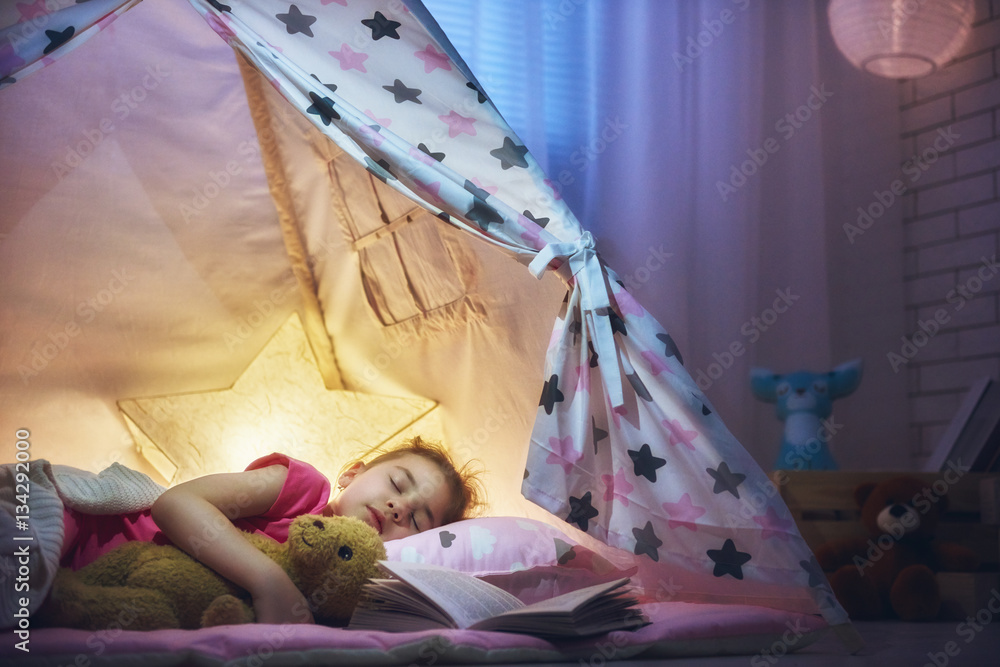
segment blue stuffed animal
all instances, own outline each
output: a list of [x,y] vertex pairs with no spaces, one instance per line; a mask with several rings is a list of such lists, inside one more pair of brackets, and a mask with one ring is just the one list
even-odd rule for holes
[[776,374],[767,369],[755,368],[751,370],[751,386],[754,396],[762,401],[776,404],[776,415],[784,424],[784,431],[775,469],[787,469],[836,470],[838,467],[827,445],[835,430],[825,420],[831,415],[833,400],[852,394],[861,381],[863,363],[861,359],[856,359],[837,366],[827,374],[802,371],[785,374]]

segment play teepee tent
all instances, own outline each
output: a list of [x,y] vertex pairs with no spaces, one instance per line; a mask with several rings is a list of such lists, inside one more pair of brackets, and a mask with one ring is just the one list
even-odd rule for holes
[[[148,437],[159,417],[152,399],[231,388],[285,317],[297,311],[326,389],[413,399],[406,404],[418,426],[395,425],[377,437],[389,439],[408,430],[437,429],[460,457],[477,456],[488,468],[494,511],[543,515],[630,554],[640,568],[637,579],[653,598],[746,603],[821,615],[831,626],[850,626],[769,478],[737,442],[689,374],[670,335],[630,295],[523,144],[501,116],[420,2],[391,0],[190,0],[129,0],[6,5],[4,50],[0,52],[3,163],[2,320],[6,334],[0,363],[6,412],[34,431],[37,455],[96,468],[101,457],[69,457],[70,440],[96,421],[88,412],[120,405],[153,467],[168,483],[249,458],[224,444],[169,443],[169,435]],[[130,442],[119,421],[102,420],[102,431]],[[280,444],[301,455],[306,445],[291,437]],[[521,495],[548,512],[540,513],[513,497]],[[175,399],[169,409],[186,413],[185,401]]]

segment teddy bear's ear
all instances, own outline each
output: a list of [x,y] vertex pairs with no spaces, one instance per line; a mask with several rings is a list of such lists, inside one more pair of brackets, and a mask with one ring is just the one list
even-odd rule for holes
[[863,506],[872,492],[873,492],[877,485],[875,482],[864,482],[857,486],[854,492],[854,498],[859,508]]

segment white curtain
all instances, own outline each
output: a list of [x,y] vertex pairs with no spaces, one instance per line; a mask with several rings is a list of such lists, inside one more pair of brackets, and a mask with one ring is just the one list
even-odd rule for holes
[[659,1],[500,0],[427,0],[426,4],[506,118],[558,186],[573,211],[597,239],[597,250],[647,309],[672,333],[690,372],[712,400],[729,427],[764,467],[772,465],[781,429],[770,406],[754,401],[748,385],[752,365],[783,372],[807,368],[821,372],[856,356],[866,360],[865,379],[855,396],[835,404],[835,420],[841,427],[831,446],[844,468],[907,467],[905,379],[884,361],[903,333],[901,204],[894,207],[864,237],[849,239],[842,226],[855,222],[857,206],[867,205],[899,175],[898,101],[895,83],[856,71],[835,50],[826,23],[826,2],[769,3],[746,0]]

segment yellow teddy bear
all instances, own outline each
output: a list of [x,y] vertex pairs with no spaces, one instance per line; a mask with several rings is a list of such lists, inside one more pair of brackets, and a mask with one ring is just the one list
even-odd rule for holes
[[[249,594],[174,546],[129,541],[77,571],[62,569],[57,575],[51,592],[36,619],[41,625],[97,630],[118,623],[127,630],[186,629],[255,621]],[[306,598],[317,622],[342,625],[350,618],[365,582],[378,574],[377,561],[386,558],[386,550],[376,531],[358,519],[337,516],[301,515],[290,524],[288,540],[283,544],[263,535],[245,533],[248,540],[283,567]]]

